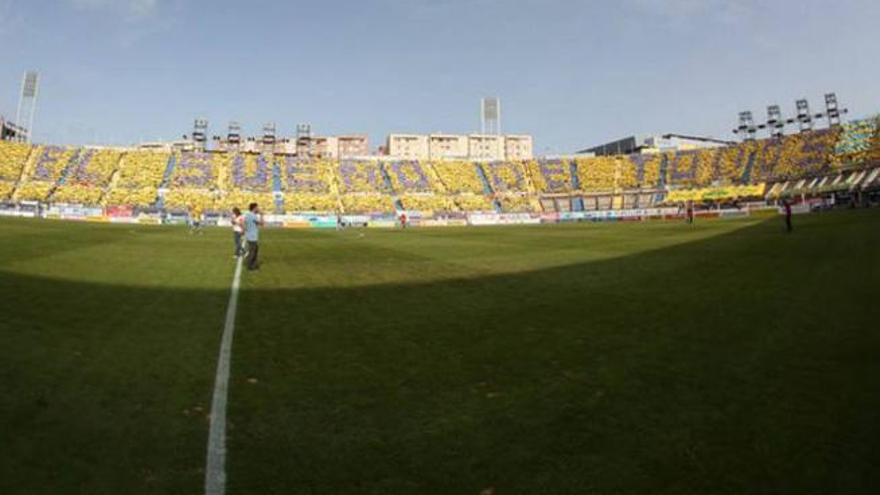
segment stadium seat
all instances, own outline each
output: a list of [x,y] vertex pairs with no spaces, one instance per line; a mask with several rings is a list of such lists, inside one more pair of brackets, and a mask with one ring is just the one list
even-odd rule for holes
[[339,209],[336,199],[333,195],[328,194],[301,192],[289,192],[284,194],[284,208],[286,212],[335,212]]
[[119,169],[115,183],[111,184],[111,188],[106,197],[105,204],[114,206],[125,205],[144,207],[151,205],[156,201],[158,188],[161,184],[171,153],[147,151],[132,151],[124,154],[119,163]]
[[272,169],[273,165],[267,156],[250,153],[233,154],[226,160],[220,163],[221,168],[228,165],[228,172],[220,175],[228,179],[223,184],[223,189],[230,191],[234,190],[269,193],[273,191]]
[[322,161],[314,162],[297,161],[293,156],[286,156],[279,159],[284,190],[290,193],[329,193],[331,189],[331,182],[334,178],[331,170],[336,164]]
[[577,172],[581,190],[588,192],[602,192],[613,191],[626,183],[636,186],[636,171],[631,161],[616,157],[606,157],[601,157],[576,159]]
[[216,209],[215,201],[220,195],[220,184],[227,182],[229,175],[229,164],[232,157],[230,153],[188,152],[178,155],[175,167],[171,176],[170,187],[165,196],[165,206],[171,209],[208,212]]
[[247,190],[234,189],[219,192],[215,198],[213,208],[219,212],[226,213],[230,211],[233,207],[237,207],[243,211],[245,211],[250,203],[255,202],[261,205],[262,210],[268,212],[274,210],[274,195],[270,192],[251,191]]
[[75,148],[67,148],[55,146],[41,146],[35,150],[36,155],[32,167],[16,193],[19,200],[46,201],[49,195],[67,170],[71,160],[79,150]]
[[345,213],[360,213],[364,214],[371,213],[390,213],[394,212],[394,207],[390,196],[382,194],[372,193],[359,193],[355,194],[347,194],[340,196]]
[[540,160],[526,162],[526,167],[531,177],[536,189],[538,193],[566,193],[574,190],[571,179],[571,172],[568,161],[562,160]]
[[477,211],[484,212],[494,211],[494,206],[492,200],[487,196],[480,194],[458,194],[460,195],[450,196],[450,200],[462,211],[469,212],[473,212]]
[[32,150],[32,146],[25,144],[0,141],[0,200],[9,198],[20,179]]
[[449,196],[444,195],[426,194],[407,194],[400,197],[403,208],[407,210],[429,211],[436,212],[450,212],[457,210]]
[[880,134],[880,117],[874,117],[844,124],[835,147],[832,164],[836,170],[847,166],[858,166],[871,161],[872,152],[877,148]]
[[534,209],[531,204],[529,196],[524,193],[507,193],[505,194],[499,194],[496,196],[502,207],[502,211],[508,213],[534,212]]
[[417,161],[388,162],[384,166],[390,178],[394,190],[399,193],[422,193],[435,192],[436,188],[432,182],[429,172],[425,168],[423,164]]
[[446,191],[452,194],[466,193],[479,194],[484,194],[484,187],[482,181],[478,175],[473,163],[465,162],[447,161],[449,162],[432,162],[428,166],[432,167],[441,181]]
[[338,176],[340,193],[390,193],[389,189],[378,162],[364,162],[345,160],[340,162],[336,170]]
[[54,202],[98,205],[110,181],[113,174],[117,169],[122,154],[119,150],[107,149],[100,150],[83,150],[75,160],[63,184],[58,187],[50,199]]
[[513,192],[528,192],[528,188],[525,180],[523,163],[517,162],[493,162],[484,164],[484,168],[491,183],[493,190],[498,193]]

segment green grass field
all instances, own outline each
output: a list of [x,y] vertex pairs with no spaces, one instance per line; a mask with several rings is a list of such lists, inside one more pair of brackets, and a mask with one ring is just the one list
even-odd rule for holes
[[[678,223],[606,224],[394,231],[263,231],[261,272],[243,274],[233,353],[228,416],[228,492],[232,494],[598,494],[663,493],[868,494],[880,489],[880,210],[865,210],[796,217],[796,232],[786,236],[778,218],[706,221],[692,227]],[[208,420],[217,356],[234,266],[230,231],[216,229],[195,237],[176,227],[140,227],[0,219],[0,494],[199,494],[203,489]]]

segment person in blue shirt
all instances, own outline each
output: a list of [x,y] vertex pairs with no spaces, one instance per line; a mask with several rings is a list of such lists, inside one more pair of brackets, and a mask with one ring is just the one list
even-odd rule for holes
[[263,219],[262,214],[257,203],[250,203],[248,211],[244,216],[244,235],[247,246],[247,256],[245,262],[248,269],[252,271],[259,268],[258,254],[259,244],[259,227],[263,226]]

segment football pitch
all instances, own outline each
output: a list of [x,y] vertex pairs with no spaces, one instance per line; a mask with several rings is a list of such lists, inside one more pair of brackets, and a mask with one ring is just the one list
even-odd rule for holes
[[[792,235],[777,217],[703,221],[691,226],[675,222],[401,230],[264,230],[261,235],[262,270],[242,274],[231,362],[227,417],[227,494],[480,494],[769,493],[792,494],[877,493],[880,480],[880,209],[796,216]],[[192,237],[184,228],[0,219],[0,494],[203,493],[212,392],[234,269],[231,231],[216,228]]]

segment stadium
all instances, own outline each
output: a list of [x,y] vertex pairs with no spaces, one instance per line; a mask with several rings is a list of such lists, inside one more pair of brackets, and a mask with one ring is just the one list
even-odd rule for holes
[[15,119],[0,119],[0,403],[0,493],[315,493],[378,494],[875,493],[880,485],[880,343],[876,290],[880,275],[880,118],[876,108],[841,109],[830,92],[818,114],[802,99],[789,119],[773,104],[763,124],[744,111],[731,140],[669,134],[627,138],[571,153],[535,154],[531,134],[501,134],[499,99],[482,100],[480,133],[389,134],[384,146],[373,152],[364,133],[316,137],[305,123],[287,138],[271,123],[247,137],[233,121],[224,136],[209,136],[207,119],[197,118],[182,139],[130,144],[73,144],[40,140],[33,120],[40,84],[51,72],[25,72]]
[[748,213],[741,208],[723,208],[735,201],[757,200],[759,207],[782,198],[796,198],[806,207],[825,200],[876,202],[880,157],[877,147],[877,121],[876,117],[772,139],[748,140],[740,144],[706,149],[611,156],[510,161],[387,161],[380,157],[330,161],[299,155],[226,151],[174,151],[164,152],[110,148],[78,148],[5,142],[0,149],[2,165],[0,180],[4,214],[126,223],[185,223],[193,210],[203,212],[210,224],[222,223],[232,207],[256,201],[268,207],[268,224],[282,226],[336,226],[338,217],[345,217],[345,224],[385,227],[394,225],[400,213],[408,213],[413,226],[550,223],[606,218],[633,218],[674,216],[683,202],[699,202],[707,216]]

